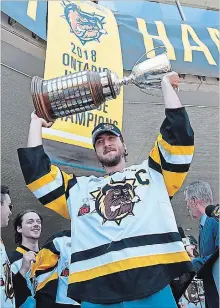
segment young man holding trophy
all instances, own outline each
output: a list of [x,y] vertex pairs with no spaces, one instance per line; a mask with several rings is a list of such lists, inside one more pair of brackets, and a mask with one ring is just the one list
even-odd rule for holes
[[[92,134],[92,141],[98,159],[102,164],[106,172],[106,176],[100,177],[91,176],[87,177],[79,177],[67,174],[51,163],[42,146],[42,127],[49,127],[53,124],[36,115],[44,114],[42,110],[37,109],[36,113],[32,113],[27,148],[18,150],[20,163],[27,186],[44,206],[71,220],[72,241],[69,279],[68,296],[81,303],[81,308],[117,308],[162,307],[173,308],[177,306],[170,287],[171,281],[193,271],[190,259],[185,250],[177,228],[170,200],[181,186],[187,174],[192,158],[194,150],[194,135],[185,109],[181,104],[174,89],[180,83],[177,73],[171,72],[162,76],[160,81],[164,97],[166,117],[160,129],[160,133],[148,158],[138,165],[126,167],[127,149],[120,131],[116,126],[106,123],[102,123],[95,127]],[[111,77],[101,81],[102,86],[108,79],[110,91],[114,91],[116,82]],[[94,96],[93,90],[93,102],[96,103]],[[47,108],[47,114],[52,111]],[[99,95],[100,88],[96,87]],[[85,198],[87,202],[85,211]],[[44,117],[48,119],[53,117]]]

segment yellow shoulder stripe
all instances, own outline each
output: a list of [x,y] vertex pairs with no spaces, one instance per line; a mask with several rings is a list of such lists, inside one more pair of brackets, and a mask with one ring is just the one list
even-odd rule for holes
[[159,134],[157,139],[160,144],[164,149],[164,150],[170,154],[175,155],[192,155],[194,152],[194,146],[177,146],[171,145],[164,140],[163,139],[161,134]]
[[69,180],[73,178],[73,175],[72,174],[70,175],[64,172],[62,172],[64,180],[64,182],[65,192],[67,190],[68,182]]
[[167,171],[163,169],[162,172],[164,179],[165,183],[169,196],[172,196],[179,190],[183,183],[187,175],[187,172],[182,173],[178,173],[169,171]]
[[16,250],[17,251],[23,254],[25,254],[27,251],[24,249],[20,247],[17,247]]
[[45,205],[45,207],[50,209],[56,212],[62,216],[67,219],[70,219],[67,203],[66,198],[64,193],[63,195],[54,200],[49,203]]
[[51,167],[51,171],[47,174],[27,185],[28,188],[33,192],[47,184],[55,180],[56,177],[58,173],[59,168],[53,165]]

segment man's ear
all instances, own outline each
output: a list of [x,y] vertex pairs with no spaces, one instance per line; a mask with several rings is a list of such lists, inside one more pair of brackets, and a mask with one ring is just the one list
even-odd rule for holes
[[22,233],[22,228],[19,226],[17,226],[17,231],[18,233]]
[[197,199],[194,197],[192,197],[191,202],[195,205],[197,205]]
[[125,143],[123,143],[124,149],[124,155],[125,157],[128,156],[127,147]]

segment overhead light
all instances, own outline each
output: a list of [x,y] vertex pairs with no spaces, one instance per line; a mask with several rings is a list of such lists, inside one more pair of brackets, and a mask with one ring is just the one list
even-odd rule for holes
[[186,228],[185,231],[191,231],[193,229],[191,228]]

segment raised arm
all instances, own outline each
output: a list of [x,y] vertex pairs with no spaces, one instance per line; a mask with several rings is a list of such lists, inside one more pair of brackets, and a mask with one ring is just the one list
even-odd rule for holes
[[189,119],[184,107],[183,108],[178,97],[173,87],[177,87],[179,82],[179,78],[177,74],[172,72],[165,76],[162,81],[162,87],[165,105],[165,113],[166,117],[162,125],[154,147],[150,153],[149,162],[149,167],[159,172],[163,175],[164,180],[170,199],[177,192],[182,185],[190,166],[194,151],[194,134],[190,124]]
[[45,120],[38,118],[36,114],[32,113],[27,148],[18,149],[18,154],[21,168],[27,186],[39,201],[46,207],[55,211],[66,218],[70,218],[67,202],[70,188],[77,184],[76,176],[72,175],[69,175],[62,171],[56,166],[52,165],[48,156],[44,151],[42,144],[42,127],[50,127],[52,123],[47,123]]
[[174,109],[183,107],[176,93],[175,88],[178,88],[179,81],[179,77],[177,73],[173,72],[166,74],[162,80],[161,84],[163,93],[165,108]]
[[27,147],[35,147],[41,145],[42,145],[42,127],[48,128],[52,126],[53,123],[51,122],[45,122],[47,121],[43,119],[38,117],[35,112],[32,112],[31,117],[31,121],[29,131]]

